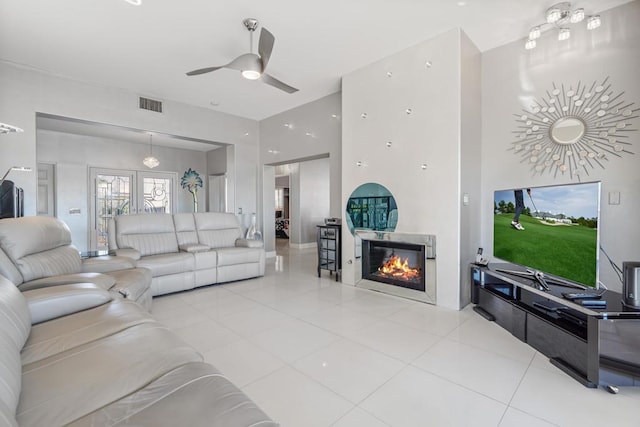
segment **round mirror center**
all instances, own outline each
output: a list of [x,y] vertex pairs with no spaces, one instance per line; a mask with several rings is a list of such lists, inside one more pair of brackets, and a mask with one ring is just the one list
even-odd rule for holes
[[348,200],[346,208],[346,221],[350,231],[354,236],[357,229],[379,231],[394,231],[398,221],[398,208],[394,198],[390,191],[382,185],[375,183],[366,183],[355,189]]
[[550,136],[553,141],[559,144],[568,145],[576,143],[584,136],[586,128],[583,121],[574,117],[564,117],[557,120],[550,128]]

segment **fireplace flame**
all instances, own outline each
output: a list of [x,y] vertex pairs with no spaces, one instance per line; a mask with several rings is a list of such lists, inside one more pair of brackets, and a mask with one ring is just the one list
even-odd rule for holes
[[393,255],[385,264],[378,268],[378,272],[385,276],[399,279],[408,280],[414,279],[420,277],[420,273],[419,269],[410,268],[408,264],[408,258],[405,258],[404,261],[398,256]]

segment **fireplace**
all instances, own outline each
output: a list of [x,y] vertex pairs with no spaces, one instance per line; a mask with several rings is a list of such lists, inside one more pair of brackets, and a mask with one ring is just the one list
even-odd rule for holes
[[365,240],[363,244],[363,258],[362,267],[363,279],[370,280],[425,292],[425,245],[387,241]]
[[356,257],[361,259],[362,279],[357,285],[370,289],[431,303],[435,303],[436,290],[435,285],[435,236],[392,232],[374,232],[359,230],[356,233]]

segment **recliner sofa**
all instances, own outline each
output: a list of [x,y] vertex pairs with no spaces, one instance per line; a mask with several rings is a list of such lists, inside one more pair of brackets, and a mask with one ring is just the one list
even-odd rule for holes
[[56,218],[39,216],[6,219],[0,220],[0,274],[15,284],[21,291],[72,283],[93,283],[104,289],[121,295],[138,303],[149,311],[151,307],[151,272],[147,269],[137,267],[134,261],[126,257],[108,256],[96,258],[82,259],[77,248],[72,245],[70,230],[66,224]]
[[108,426],[273,427],[278,426],[242,392],[212,366],[202,362],[201,356],[135,303],[96,285],[79,283],[46,287],[20,292],[14,284],[0,275],[0,409],[0,426]]
[[202,286],[245,279],[265,275],[265,252],[262,241],[243,238],[241,228],[235,215],[231,213],[181,213],[179,214],[156,214],[122,215],[111,219],[108,226],[109,250],[119,256],[130,257],[138,267],[148,268],[152,273],[151,291],[153,296],[191,289]]

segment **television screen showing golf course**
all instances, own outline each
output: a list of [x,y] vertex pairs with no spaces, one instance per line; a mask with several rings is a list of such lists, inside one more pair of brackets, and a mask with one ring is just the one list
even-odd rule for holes
[[494,257],[576,282],[592,287],[596,285],[598,278],[598,222],[600,191],[600,182],[494,191]]

